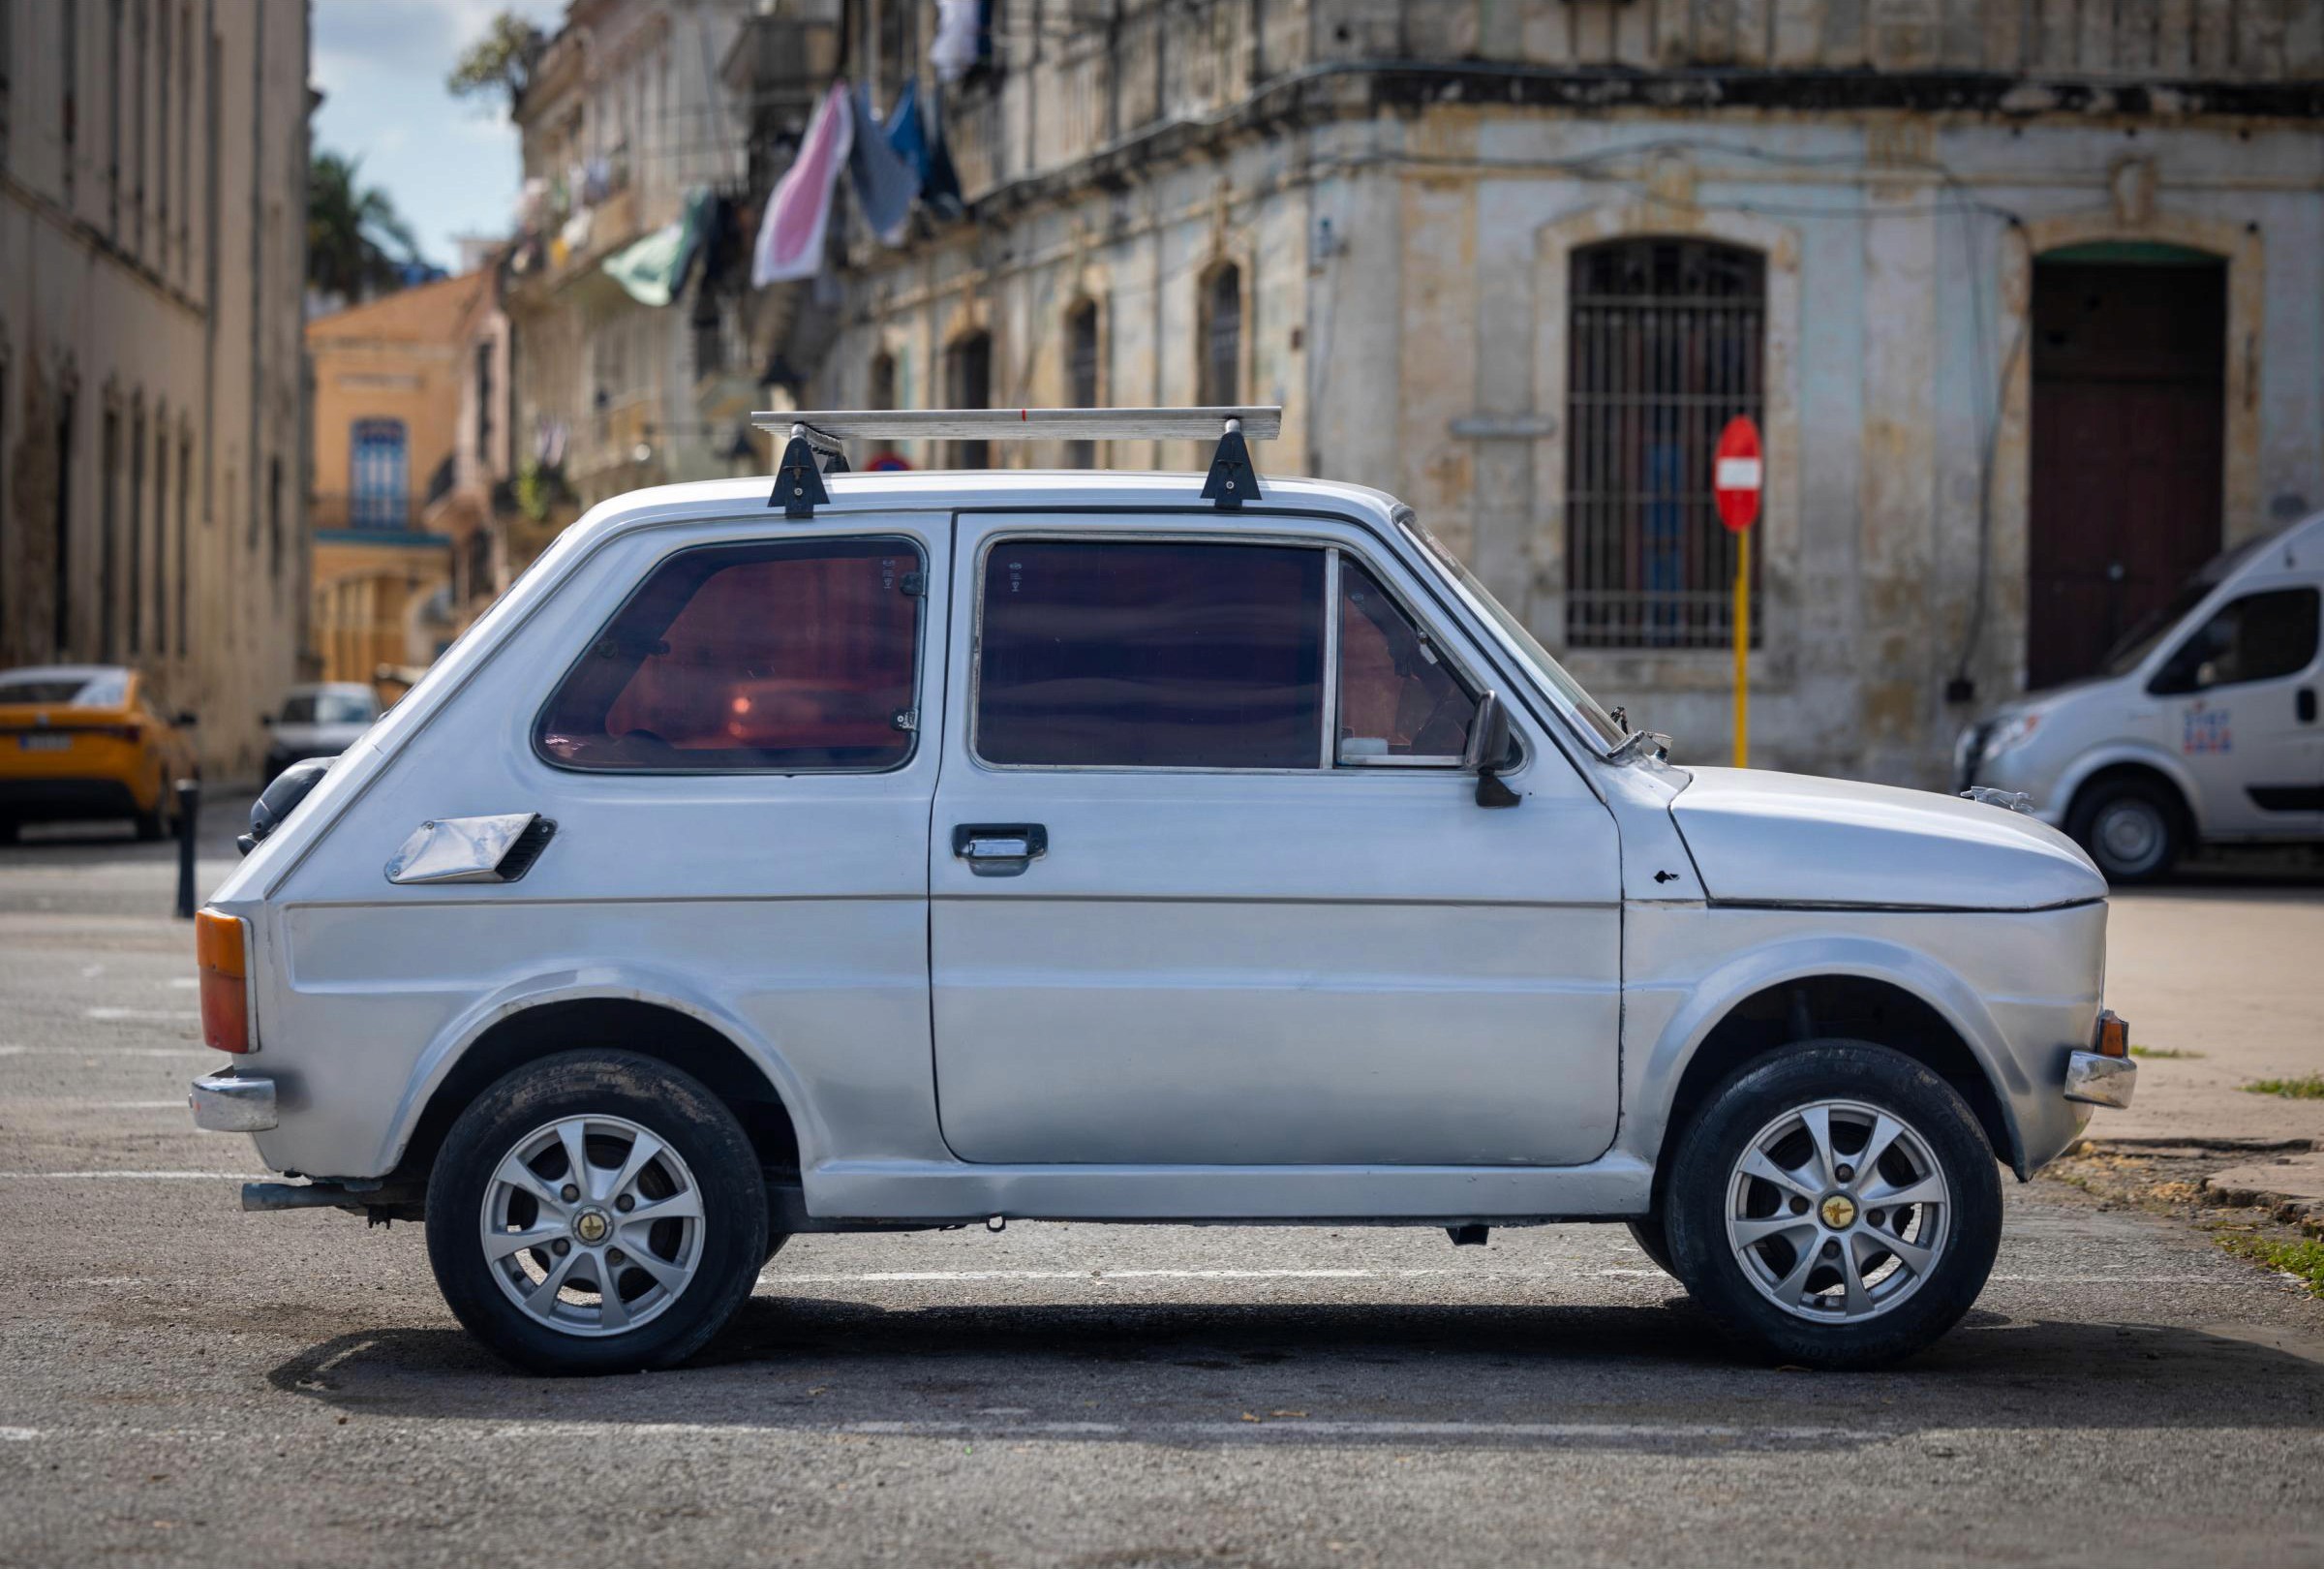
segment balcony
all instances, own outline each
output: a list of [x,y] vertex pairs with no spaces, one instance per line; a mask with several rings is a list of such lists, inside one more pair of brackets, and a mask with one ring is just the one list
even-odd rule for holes
[[386,547],[444,547],[445,537],[427,531],[422,522],[423,505],[421,498],[410,495],[375,495],[322,494],[308,497],[307,511],[312,537],[319,543],[377,545]]

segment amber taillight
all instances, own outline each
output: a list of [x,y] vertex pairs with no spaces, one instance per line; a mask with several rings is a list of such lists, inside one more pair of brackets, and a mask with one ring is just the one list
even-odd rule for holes
[[222,1052],[246,1053],[254,1049],[248,1001],[248,923],[240,918],[202,909],[197,916],[196,929],[201,1024],[205,1045]]

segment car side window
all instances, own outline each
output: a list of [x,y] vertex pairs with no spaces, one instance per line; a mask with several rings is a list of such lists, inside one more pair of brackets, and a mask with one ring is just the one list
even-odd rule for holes
[[1339,556],[1337,759],[1342,766],[1461,766],[1477,703],[1424,634],[1364,567],[1343,553]]
[[871,771],[898,767],[911,754],[921,603],[915,579],[924,565],[916,545],[904,538],[819,538],[698,548],[658,564],[576,661],[538,717],[534,742],[541,756],[560,766],[596,770],[763,772]]
[[2309,586],[2244,595],[2223,606],[2173,652],[2148,688],[2156,695],[2178,694],[2298,674],[2315,661],[2319,631],[2319,591]]
[[1321,769],[1325,703],[1326,553],[1322,548],[1199,541],[1002,539],[990,547],[983,569],[972,746],[981,760],[1006,766],[1266,769]]

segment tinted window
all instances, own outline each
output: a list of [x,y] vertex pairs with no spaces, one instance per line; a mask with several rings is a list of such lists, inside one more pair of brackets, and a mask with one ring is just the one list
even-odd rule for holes
[[1325,562],[1321,550],[1237,544],[1005,540],[993,545],[985,565],[975,740],[978,755],[996,764],[1312,769],[1321,766]]
[[366,723],[373,717],[370,703],[358,696],[339,693],[296,693],[285,700],[280,722],[286,723],[323,723],[327,724]]
[[897,722],[913,707],[919,603],[902,580],[923,566],[915,547],[902,539],[847,539],[720,547],[685,553],[658,567],[573,668],[540,718],[536,745],[553,761],[584,768],[773,771],[885,768],[908,756],[912,735]]
[[1338,754],[1342,762],[1360,763],[1378,757],[1461,758],[1476,704],[1417,628],[1364,568],[1343,555],[1340,573]]
[[2161,695],[2295,675],[2312,663],[2318,644],[2319,592],[2306,587],[2245,595],[2223,606],[2175,651],[2153,681],[2151,691]]

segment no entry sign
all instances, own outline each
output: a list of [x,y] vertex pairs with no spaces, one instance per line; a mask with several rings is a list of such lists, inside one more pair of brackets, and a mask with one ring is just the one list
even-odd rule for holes
[[1762,488],[1763,467],[1759,433],[1751,418],[1738,416],[1725,426],[1714,452],[1713,496],[1722,520],[1728,530],[1739,533],[1751,527],[1759,512]]

